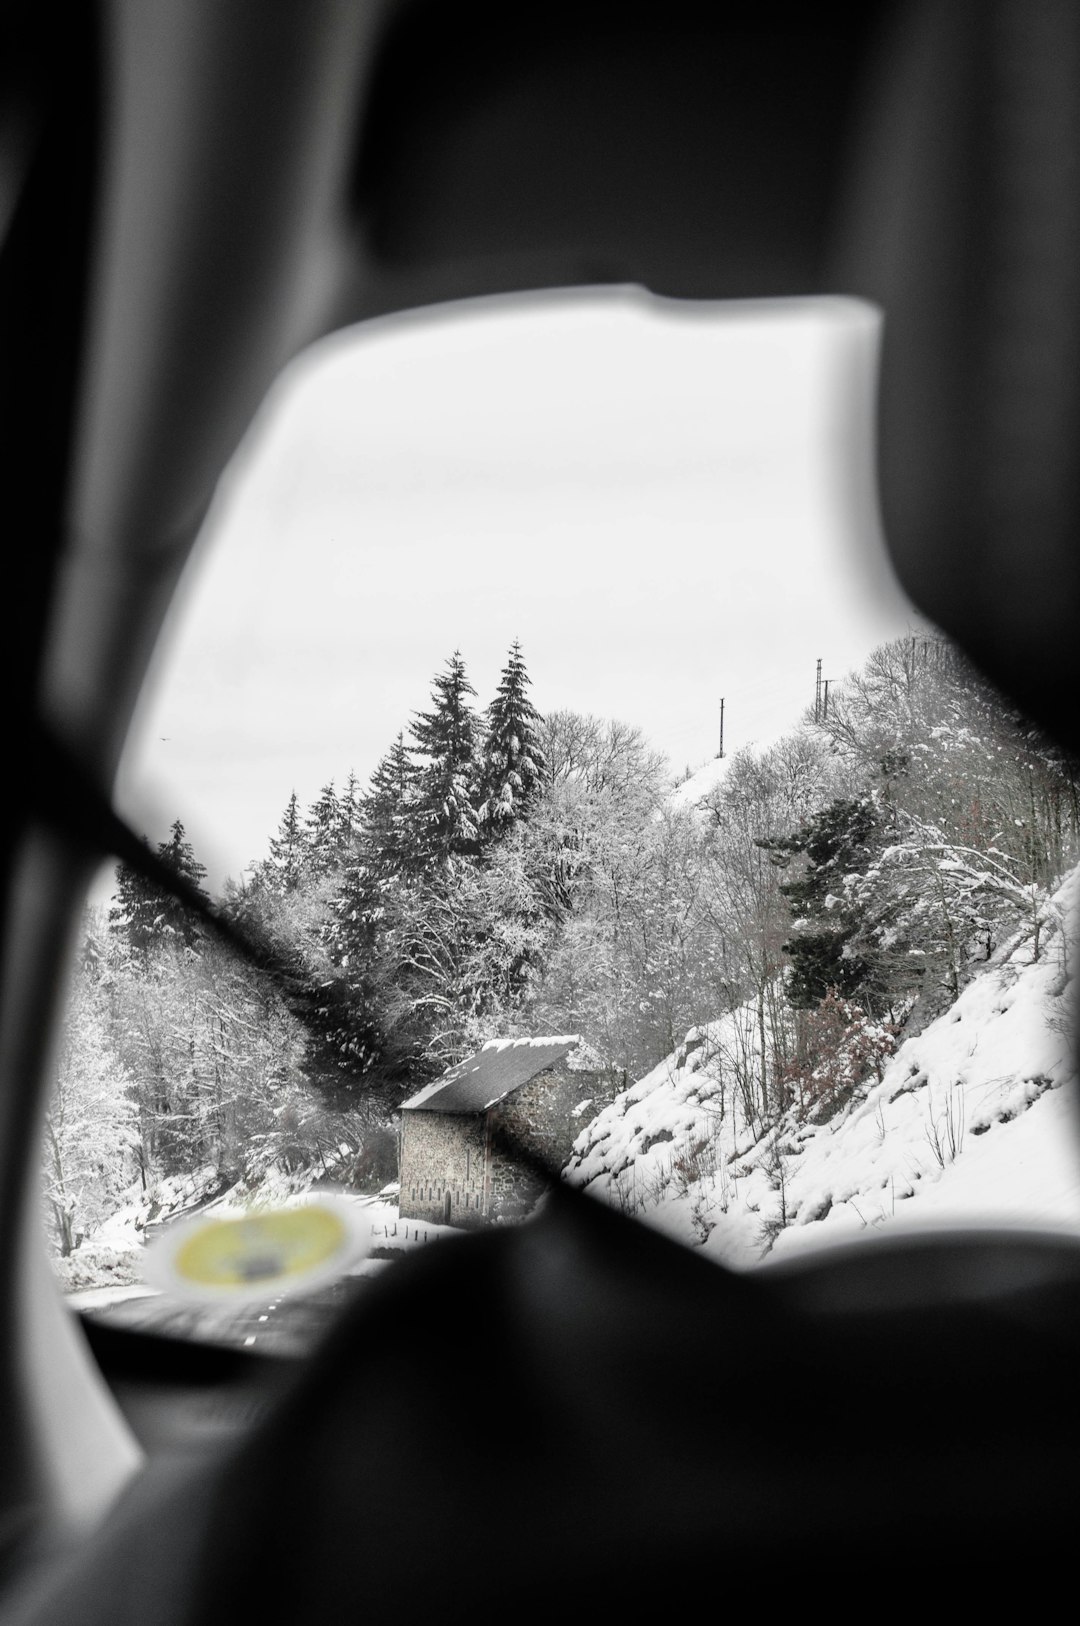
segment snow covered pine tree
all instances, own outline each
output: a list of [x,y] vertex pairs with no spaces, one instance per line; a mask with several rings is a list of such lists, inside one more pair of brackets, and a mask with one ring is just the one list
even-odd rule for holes
[[444,671],[435,677],[431,711],[416,714],[410,729],[414,751],[423,761],[417,774],[412,867],[422,870],[452,864],[455,858],[475,856],[479,849],[479,824],[477,810],[478,773],[478,721],[468,699],[476,693],[468,679],[459,650],[454,652]]
[[[125,934],[133,951],[145,955],[162,943],[178,938],[190,947],[199,936],[199,927],[187,909],[174,896],[159,889],[124,863],[117,865],[117,888],[109,913],[110,929]],[[182,823],[177,819],[172,826],[169,840],[158,844],[157,856],[172,870],[186,880],[205,901],[210,902],[201,884],[206,874],[205,867],[196,860]]]
[[496,694],[486,713],[487,730],[482,752],[479,793],[481,830],[484,841],[498,840],[520,819],[526,816],[539,791],[546,761],[541,740],[542,719],[528,697],[529,678],[517,639],[511,648]]

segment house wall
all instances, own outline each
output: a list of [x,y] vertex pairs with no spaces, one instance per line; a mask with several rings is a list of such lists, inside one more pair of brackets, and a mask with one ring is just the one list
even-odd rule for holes
[[[573,1141],[596,1113],[625,1085],[621,1073],[551,1069],[532,1080],[486,1114],[465,1116],[413,1109],[402,1114],[399,1210],[403,1218],[471,1227],[497,1220],[522,1217],[540,1194],[541,1182],[492,1143],[492,1132],[504,1127],[549,1167],[558,1171],[567,1161]],[[576,1111],[584,1100],[590,1103],[584,1112]]]
[[[554,1068],[539,1075],[488,1112],[490,1127],[504,1129],[518,1140],[550,1169],[560,1170],[568,1158],[572,1142],[585,1124],[572,1116],[578,1102],[597,1095],[603,1074]],[[492,1146],[490,1152],[490,1194],[487,1212],[489,1218],[515,1218],[528,1211],[537,1198],[544,1182],[516,1163],[509,1153]]]
[[[415,1109],[402,1113],[399,1178],[400,1185],[399,1212],[403,1218],[468,1227],[482,1223],[485,1200],[486,1137],[484,1120],[478,1115],[462,1116]],[[446,1204],[450,1200],[449,1219]]]

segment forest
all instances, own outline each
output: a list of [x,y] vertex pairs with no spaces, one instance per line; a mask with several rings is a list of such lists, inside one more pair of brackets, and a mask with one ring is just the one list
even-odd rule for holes
[[[578,1032],[589,1055],[635,1080],[671,1053],[694,1025],[737,1012],[731,1069],[747,1118],[765,1134],[784,1112],[820,1118],[951,1002],[1010,935],[1026,931],[1036,959],[1053,890],[1080,850],[1078,766],[1045,740],[941,637],[916,635],[884,645],[769,749],[746,748],[726,758],[704,793],[675,781],[663,756],[630,724],[566,711],[538,712],[521,648],[512,646],[495,695],[482,711],[457,651],[434,678],[429,705],[404,726],[366,784],[328,782],[306,810],[292,793],[265,855],[225,887],[212,909],[265,949],[275,976],[240,957],[170,895],[121,864],[110,910],[88,914],[68,1000],[42,1151],[43,1195],[55,1251],[67,1256],[133,1192],[187,1170],[211,1170],[222,1191],[238,1183],[254,1192],[271,1169],[301,1186],[321,1179],[373,1191],[396,1175],[395,1107],[423,1083],[491,1037]],[[179,819],[156,853],[197,889],[206,875]]]

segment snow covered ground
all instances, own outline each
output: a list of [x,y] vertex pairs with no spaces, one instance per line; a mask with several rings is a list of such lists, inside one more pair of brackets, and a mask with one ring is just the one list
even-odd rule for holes
[[[335,1281],[312,1287],[304,1281],[291,1290],[267,1286],[264,1299],[241,1294],[210,1304],[141,1284],[144,1245],[140,1233],[133,1230],[133,1208],[110,1221],[113,1251],[122,1259],[129,1279],[125,1285],[84,1286],[67,1293],[70,1306],[116,1327],[253,1350],[262,1355],[293,1356],[309,1354],[359,1283],[377,1277],[397,1255],[462,1232],[451,1227],[402,1220],[398,1213],[396,1188],[375,1197],[341,1192],[370,1226],[370,1251],[347,1268]],[[219,1215],[253,1210],[243,1194],[230,1190],[198,1211]],[[190,1198],[201,1182],[178,1181],[172,1196]],[[291,1193],[274,1191],[274,1203],[302,1201],[306,1193]],[[108,1246],[99,1242],[99,1253]]]
[[[602,1112],[577,1139],[568,1179],[722,1262],[742,1267],[883,1226],[1032,1225],[1080,1232],[1080,1116],[1069,1033],[1072,957],[1077,951],[1060,922],[1076,916],[1080,885],[1078,870],[1057,895],[1036,962],[1028,939],[1014,939],[940,1018],[901,1044],[878,1080],[872,1077],[827,1122],[801,1123],[790,1117],[764,1134],[747,1120],[737,1066],[757,1044],[754,1014],[747,1008],[691,1032],[678,1050]],[[192,1211],[220,1213],[303,1198],[287,1181],[268,1184],[256,1194],[220,1188],[220,1177],[210,1169],[164,1183],[117,1214],[71,1259],[65,1287],[83,1305],[118,1301],[140,1291],[143,1238]],[[373,1235],[365,1272],[395,1253],[460,1233],[453,1228],[400,1220],[395,1187],[373,1196],[346,1195],[363,1207]]]
[[1080,1118],[1068,1023],[1072,953],[1061,920],[1074,918],[1080,890],[1079,871],[1060,890],[1035,963],[1029,941],[1014,939],[936,1022],[899,1046],[879,1081],[871,1079],[829,1122],[805,1125],[790,1119],[764,1135],[747,1123],[732,1063],[753,1041],[747,1010],[691,1032],[683,1046],[601,1113],[576,1142],[568,1178],[725,1263],[741,1266],[885,1225],[1025,1224],[1080,1231]]
[[[286,1205],[318,1196],[323,1188],[298,1190],[287,1181],[267,1181],[254,1195],[236,1187],[212,1196],[217,1172],[210,1169],[159,1184],[152,1207],[146,1200],[134,1201],[113,1215],[70,1261],[54,1260],[61,1286],[77,1308],[99,1310],[143,1296],[158,1296],[157,1290],[144,1284],[142,1266],[144,1245],[170,1223],[197,1214],[221,1217],[251,1213],[262,1207]],[[374,1276],[389,1258],[434,1241],[463,1234],[454,1227],[399,1218],[396,1187],[372,1196],[346,1191],[334,1192],[361,1210],[371,1229],[370,1252],[346,1273],[357,1276]]]
[[675,786],[667,799],[671,808],[696,808],[720,784],[727,770],[729,759],[717,757],[708,761]]

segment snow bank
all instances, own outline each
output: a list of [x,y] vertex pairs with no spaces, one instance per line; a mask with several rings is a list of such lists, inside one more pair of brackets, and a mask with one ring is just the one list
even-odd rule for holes
[[139,1241],[124,1242],[118,1245],[95,1238],[85,1242],[69,1256],[53,1258],[51,1262],[56,1279],[64,1293],[84,1295],[87,1289],[107,1290],[111,1292],[136,1290],[142,1281],[141,1270],[142,1245]]
[[720,784],[727,770],[729,759],[725,757],[711,759],[675,786],[669,795],[668,802],[672,808],[695,808]]
[[1023,934],[1014,940],[939,1019],[901,1045],[878,1080],[864,1081],[846,1107],[826,1124],[799,1124],[791,1115],[763,1135],[746,1109],[739,1062],[754,1053],[753,1010],[746,1008],[689,1034],[683,1046],[603,1111],[576,1141],[567,1178],[729,1264],[739,1266],[890,1223],[1024,1223],[1080,1230],[1080,1126],[1076,1114],[1074,1061],[1068,1031],[1072,945],[1060,922],[1074,916],[1080,888],[1076,871],[1057,895],[1037,963]]

